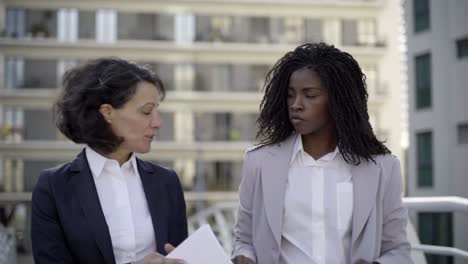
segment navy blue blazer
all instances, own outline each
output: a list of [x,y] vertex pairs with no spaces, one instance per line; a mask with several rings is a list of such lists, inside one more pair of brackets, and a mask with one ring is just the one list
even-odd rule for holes
[[[32,208],[31,235],[34,260],[36,264],[49,263],[104,263],[111,264],[115,263],[111,239],[106,221],[101,207],[91,171],[84,150],[74,160],[60,167],[46,170],[41,173],[32,195]],[[177,175],[171,170],[137,159],[137,165],[151,216],[155,235],[158,252],[165,256],[164,243],[170,243],[175,246],[179,245],[187,236],[186,206],[181,185]]]

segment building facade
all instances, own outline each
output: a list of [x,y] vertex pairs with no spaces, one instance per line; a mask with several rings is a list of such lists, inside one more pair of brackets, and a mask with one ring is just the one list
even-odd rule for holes
[[84,1],[62,0],[1,0],[0,6],[0,122],[2,129],[0,144],[1,172],[0,187],[3,192],[30,192],[33,188],[39,171],[44,168],[54,166],[74,157],[83,148],[67,141],[52,125],[50,108],[60,86],[60,78],[67,68],[89,59],[105,56],[116,56],[146,64],[158,73],[168,88],[167,98],[162,104],[162,127],[152,151],[142,157],[176,169],[187,191],[236,191],[240,180],[243,154],[246,148],[255,142],[256,120],[262,95],[261,91],[267,71],[285,53],[302,43],[324,41],[352,54],[361,65],[367,77],[370,119],[375,131],[397,157],[404,160],[401,144],[401,132],[405,127],[400,111],[402,100],[402,59],[400,38],[401,8],[399,1],[367,0],[308,1],[304,0],[213,0],[201,1],[189,0],[153,1],[147,0],[125,1],[88,0]]
[[[407,183],[409,196],[455,196],[468,197],[468,107],[466,103],[468,96],[468,0],[458,0],[439,1],[431,0],[407,0],[404,4],[407,38],[408,83],[409,105],[409,129],[410,145],[408,155],[408,179]],[[436,213],[423,213],[411,215],[416,226],[422,243],[440,245],[452,246],[468,251],[468,232],[466,228],[468,216],[460,213],[440,212]],[[461,260],[439,257],[428,257],[428,263],[465,263]]]

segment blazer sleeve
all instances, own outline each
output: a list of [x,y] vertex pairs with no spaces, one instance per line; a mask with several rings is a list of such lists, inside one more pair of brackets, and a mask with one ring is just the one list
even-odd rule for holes
[[175,188],[175,207],[176,205],[175,225],[172,229],[171,236],[171,240],[169,241],[172,245],[176,247],[180,244],[187,238],[188,234],[187,220],[186,213],[186,207],[183,189],[180,182],[179,178],[175,172],[171,170],[174,182]]
[[243,255],[243,256],[247,257],[256,262],[256,256],[252,240],[252,216],[255,185],[255,179],[258,173],[255,169],[256,165],[250,152],[246,152],[244,159],[242,173],[242,178],[239,189],[239,203],[237,211],[237,221],[235,227],[235,240],[232,254],[232,258]]
[[32,196],[31,237],[34,262],[37,264],[48,263],[46,264],[61,263],[74,263],[73,258],[68,248],[59,220],[55,204],[56,202],[50,187],[49,179],[52,172],[46,171],[42,172],[34,189]]
[[406,229],[408,216],[407,210],[403,205],[401,196],[402,192],[402,178],[399,160],[395,159],[389,176],[387,189],[385,192],[383,199],[383,221],[381,247],[380,257],[374,261],[383,264],[400,264],[413,263],[410,256],[410,244],[407,239]]

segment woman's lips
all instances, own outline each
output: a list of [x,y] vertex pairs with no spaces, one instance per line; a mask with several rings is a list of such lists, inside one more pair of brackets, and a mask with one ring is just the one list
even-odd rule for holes
[[291,115],[290,120],[293,125],[302,123],[303,121],[304,123],[304,119],[299,116],[292,116]]

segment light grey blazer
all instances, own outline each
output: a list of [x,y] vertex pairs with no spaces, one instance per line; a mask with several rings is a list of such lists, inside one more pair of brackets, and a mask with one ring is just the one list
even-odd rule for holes
[[[396,158],[390,155],[379,155],[374,157],[376,163],[363,161],[359,166],[351,165],[351,170],[353,182],[353,203],[351,253],[351,263],[355,263],[359,258],[371,262],[376,261],[382,264],[393,263],[397,264],[413,263],[410,257],[410,245],[407,240],[406,232],[407,218],[407,210],[403,207],[401,198],[402,188],[402,180],[399,162]],[[232,257],[243,255],[250,258],[259,264],[275,264],[279,262],[284,202],[290,161],[295,139],[295,134],[279,144],[260,147],[246,152],[243,167],[243,177],[240,185],[239,194],[238,218],[235,228],[235,241]]]

